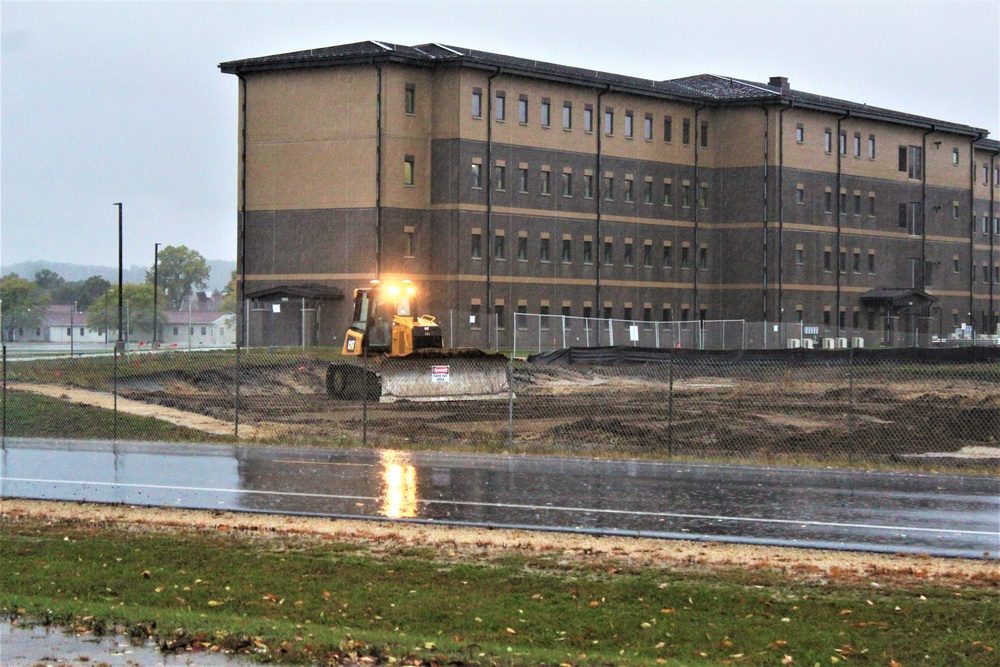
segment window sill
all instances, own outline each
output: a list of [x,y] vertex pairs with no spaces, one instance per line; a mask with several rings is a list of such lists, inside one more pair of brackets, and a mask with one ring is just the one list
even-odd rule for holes
[[404,255],[403,258],[406,259],[415,259],[415,255]]

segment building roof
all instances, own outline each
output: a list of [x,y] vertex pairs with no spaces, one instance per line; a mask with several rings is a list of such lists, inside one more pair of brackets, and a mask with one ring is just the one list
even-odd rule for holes
[[939,300],[938,298],[916,288],[890,288],[880,287],[869,290],[860,296],[860,302],[865,303],[873,303],[900,307],[918,305],[922,306]]
[[53,327],[85,326],[87,317],[86,313],[77,311],[75,314],[71,314],[73,310],[73,305],[52,304],[46,307],[46,313],[44,317],[44,325]]
[[181,325],[186,326],[190,323],[193,326],[200,326],[212,324],[217,322],[221,319],[232,315],[232,313],[212,310],[205,310],[201,311],[195,310],[190,311],[185,310],[181,311],[168,311],[162,314],[166,316],[168,325]]
[[371,40],[355,43],[224,62],[218,65],[223,73],[238,74],[277,70],[393,62],[424,67],[469,67],[546,80],[556,81],[632,94],[679,100],[711,106],[726,106],[755,104],[796,106],[829,112],[980,137],[979,147],[988,132],[980,128],[790,89],[786,78],[775,77],[767,84],[708,74],[658,81],[574,67],[435,43],[407,46]]

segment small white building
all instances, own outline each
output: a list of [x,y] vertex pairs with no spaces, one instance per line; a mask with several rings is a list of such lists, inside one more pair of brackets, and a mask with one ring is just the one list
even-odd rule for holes
[[39,337],[33,338],[26,337],[21,340],[35,340],[56,343],[101,343],[106,342],[105,332],[91,329],[86,326],[87,314],[83,312],[73,312],[74,305],[49,305],[44,320],[43,330],[39,332]]
[[[159,325],[158,343],[161,347],[188,348],[202,348],[236,346],[236,315],[212,310],[194,311],[169,311],[165,313],[167,322]],[[133,334],[133,342],[137,342]]]

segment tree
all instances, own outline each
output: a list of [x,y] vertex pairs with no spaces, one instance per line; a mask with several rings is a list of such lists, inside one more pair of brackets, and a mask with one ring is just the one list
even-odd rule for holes
[[74,281],[66,282],[51,292],[52,303],[69,305],[75,303],[80,311],[85,311],[111,287],[111,283],[102,277],[95,275],[81,281]]
[[49,292],[61,286],[67,281],[57,273],[46,268],[38,271],[35,275],[34,281],[38,287]]
[[231,279],[223,291],[223,297],[219,306],[219,310],[226,313],[235,314],[239,311],[239,305],[238,275],[238,271],[233,271],[231,275]]
[[[202,254],[183,246],[166,246],[158,254],[159,266],[157,276],[158,286],[162,287],[167,297],[169,307],[173,310],[180,310],[186,298],[192,294],[194,288],[204,288],[207,284],[211,269]],[[146,271],[146,282],[152,285],[154,278],[154,270]]]
[[0,278],[0,320],[0,329],[6,333],[5,340],[12,340],[14,330],[24,328],[36,328],[41,325],[44,315],[44,308],[48,302],[48,298],[44,291],[40,289],[36,283],[12,273]]
[[[123,339],[134,340],[138,337],[151,336],[153,325],[153,285],[126,283],[123,287]],[[99,331],[118,332],[118,294],[117,285],[109,289],[92,304],[87,314],[87,327]],[[161,290],[157,306],[157,313],[158,324],[165,324],[167,320],[161,305],[166,301]]]

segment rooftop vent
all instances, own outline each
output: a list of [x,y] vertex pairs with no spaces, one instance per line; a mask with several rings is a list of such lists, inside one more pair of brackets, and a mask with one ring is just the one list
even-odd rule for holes
[[790,89],[788,79],[787,77],[779,76],[772,76],[769,80],[769,86],[775,88],[779,88],[782,94],[787,94]]

